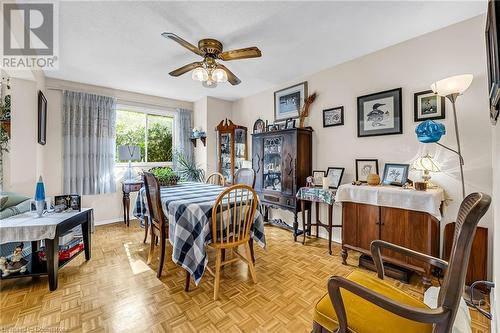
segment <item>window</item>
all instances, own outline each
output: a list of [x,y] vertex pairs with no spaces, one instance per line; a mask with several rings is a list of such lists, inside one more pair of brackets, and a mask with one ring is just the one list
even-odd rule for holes
[[173,116],[152,111],[136,111],[137,108],[118,106],[116,113],[116,132],[117,162],[125,162],[123,161],[118,161],[118,147],[121,145],[138,145],[141,149],[141,162],[146,163],[164,163],[172,161],[173,141]]

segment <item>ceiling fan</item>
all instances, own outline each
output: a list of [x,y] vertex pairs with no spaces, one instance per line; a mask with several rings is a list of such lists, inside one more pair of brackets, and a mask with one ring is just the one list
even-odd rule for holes
[[261,51],[256,47],[251,47],[227,51],[223,51],[223,46],[221,42],[215,39],[203,39],[199,41],[197,47],[178,36],[172,33],[164,32],[161,36],[174,40],[182,46],[203,58],[203,60],[191,63],[181,67],[169,73],[172,76],[179,76],[193,70],[192,75],[193,80],[201,81],[204,87],[211,88],[217,87],[217,83],[229,81],[233,85],[237,85],[242,82],[238,77],[233,74],[227,67],[217,61],[218,60],[228,61],[241,59],[261,57]]

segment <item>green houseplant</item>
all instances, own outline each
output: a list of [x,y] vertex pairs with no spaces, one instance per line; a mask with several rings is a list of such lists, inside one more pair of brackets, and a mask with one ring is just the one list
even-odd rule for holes
[[176,152],[174,156],[176,160],[176,171],[179,176],[181,180],[186,181],[203,182],[205,178],[205,173],[203,169],[199,168],[195,161],[187,158],[183,154]]
[[159,184],[162,186],[172,186],[176,185],[179,180],[179,176],[169,167],[156,167],[149,170],[158,180]]

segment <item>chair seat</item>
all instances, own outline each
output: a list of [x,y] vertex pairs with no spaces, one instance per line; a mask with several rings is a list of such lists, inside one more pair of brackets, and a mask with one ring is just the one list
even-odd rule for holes
[[[432,332],[432,325],[415,322],[396,315],[379,307],[344,289],[340,289],[346,311],[349,331],[353,333],[383,333],[392,332],[421,333]],[[430,308],[425,304],[400,290],[386,283],[382,280],[359,271],[354,271],[347,276],[347,279],[392,299],[400,302],[404,304],[420,308]],[[314,321],[329,331],[335,331],[338,327],[338,323],[335,311],[327,293],[315,306],[314,315]]]

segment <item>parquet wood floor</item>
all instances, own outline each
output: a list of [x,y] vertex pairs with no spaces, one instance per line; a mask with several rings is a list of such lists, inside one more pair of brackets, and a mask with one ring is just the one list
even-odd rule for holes
[[[357,255],[350,253],[349,266],[341,265],[340,246],[336,245],[332,256],[327,255],[327,241],[312,239],[304,247],[300,242],[294,243],[290,232],[272,227],[265,227],[268,246],[266,252],[256,245],[256,267],[258,283],[254,285],[251,281],[245,265],[240,263],[225,267],[222,274],[220,299],[213,302],[213,280],[207,273],[198,287],[192,284],[190,293],[183,292],[185,272],[167,259],[161,280],[155,277],[157,257],[149,268],[146,263],[148,245],[142,243],[143,232],[133,220],[130,228],[115,224],[97,227],[92,239],[93,249],[92,259],[86,263],[83,254],[60,271],[58,289],[52,293],[48,291],[47,278],[43,277],[34,280],[30,278],[2,281],[0,288],[0,331],[5,332],[194,332],[310,332],[312,313],[316,301],[326,292],[326,282],[330,275],[346,275],[357,267]],[[418,297],[422,297],[422,286],[417,278],[408,286],[392,279],[387,279],[394,285]],[[488,323],[477,314],[474,333],[488,332]]]

